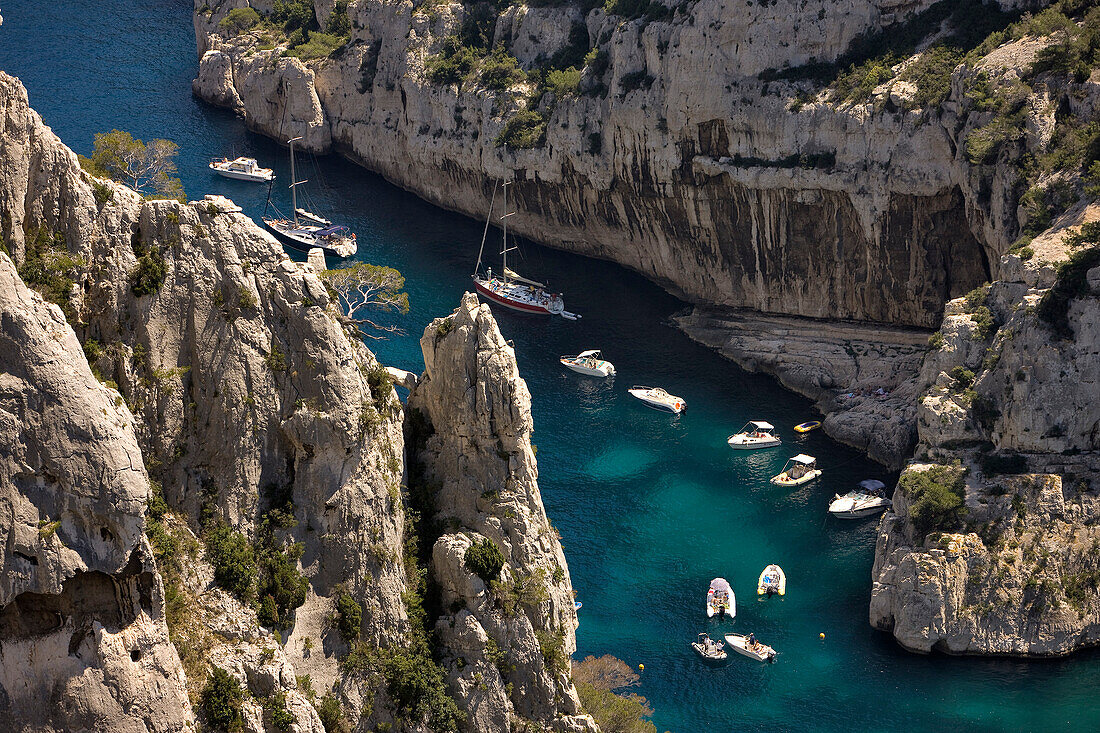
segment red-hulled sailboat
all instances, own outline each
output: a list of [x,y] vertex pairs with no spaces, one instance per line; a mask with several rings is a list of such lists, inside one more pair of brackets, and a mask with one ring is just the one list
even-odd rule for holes
[[473,279],[476,291],[492,303],[523,312],[536,314],[559,315],[569,320],[575,320],[581,316],[565,310],[562,294],[549,292],[545,284],[523,277],[507,267],[507,253],[517,248],[508,246],[507,233],[507,218],[515,212],[508,212],[507,195],[508,181],[502,183],[504,194],[504,213],[500,218],[502,225],[502,272],[494,274],[491,268],[487,268],[485,274],[481,272],[482,257],[495,202],[495,189],[489,212]]

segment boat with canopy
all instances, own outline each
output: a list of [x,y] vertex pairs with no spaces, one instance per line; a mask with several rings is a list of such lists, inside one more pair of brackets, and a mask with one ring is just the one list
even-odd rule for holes
[[780,438],[774,434],[774,425],[764,421],[750,421],[737,433],[729,437],[727,442],[732,449],[755,449],[779,446],[781,442]]
[[891,501],[885,497],[885,483],[871,478],[860,482],[859,487],[843,496],[836,494],[828,509],[830,513],[839,518],[846,519],[857,519],[869,516],[886,510],[892,505]]
[[585,350],[575,356],[562,355],[559,360],[561,364],[572,371],[589,376],[607,377],[615,375],[615,368],[610,362],[603,359],[600,350]]
[[736,600],[730,584],[723,578],[716,578],[711,581],[707,596],[706,611],[708,619],[725,614],[732,618],[736,616]]
[[823,472],[817,467],[816,458],[805,454],[799,454],[787,460],[782,472],[771,479],[771,483],[780,486],[796,486],[804,484],[819,477]]

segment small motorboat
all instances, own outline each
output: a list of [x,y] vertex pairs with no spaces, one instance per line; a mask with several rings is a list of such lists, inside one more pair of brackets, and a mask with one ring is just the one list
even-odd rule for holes
[[732,449],[752,449],[773,447],[781,444],[780,438],[773,433],[775,427],[771,424],[763,421],[750,421],[737,433],[729,437],[727,442]]
[[746,635],[731,633],[725,635],[725,641],[734,651],[758,661],[773,661],[777,653],[773,648],[756,640],[753,634]]
[[829,506],[828,511],[836,517],[844,519],[857,519],[873,515],[891,507],[892,503],[884,494],[885,484],[879,480],[869,479],[860,482],[859,488],[852,491],[843,496],[836,494]]
[[728,655],[721,641],[716,641],[712,639],[705,633],[700,633],[696,641],[691,644],[692,647],[700,656],[709,661],[723,661],[727,659]]
[[239,157],[233,160],[224,158],[212,161],[209,165],[210,169],[222,176],[233,179],[257,182],[269,182],[275,178],[273,170],[260,167],[256,159],[243,157]]
[[732,618],[736,616],[736,603],[735,596],[728,582],[723,578],[716,578],[711,581],[707,596],[706,612],[709,619],[724,614]]
[[822,425],[821,421],[814,420],[801,423],[793,428],[797,433],[807,433],[818,428]]
[[759,576],[757,589],[758,595],[765,595],[770,596],[777,593],[781,596],[785,595],[786,581],[785,574],[781,567],[772,563],[766,567]]
[[771,483],[780,486],[796,486],[804,484],[819,477],[823,472],[817,468],[816,458],[803,454],[799,454],[787,460],[782,472],[771,479]]
[[676,414],[683,412],[686,408],[686,403],[682,398],[669,394],[665,389],[658,387],[635,386],[627,391],[651,408]]
[[586,350],[575,356],[564,355],[560,357],[560,363],[567,368],[575,372],[589,376],[606,377],[615,375],[615,368],[611,363],[601,358],[601,352],[597,350]]

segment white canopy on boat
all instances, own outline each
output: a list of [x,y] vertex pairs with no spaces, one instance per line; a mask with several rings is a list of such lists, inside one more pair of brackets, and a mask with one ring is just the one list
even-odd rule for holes
[[717,592],[724,592],[728,594],[732,593],[732,589],[728,582],[723,578],[714,578],[710,584],[710,590]]
[[577,358],[592,357],[597,357],[601,354],[599,350],[586,350],[579,353]]
[[751,421],[752,425],[761,430],[770,430],[775,429],[773,425],[767,422],[763,421]]
[[807,466],[813,464],[817,459],[813,457],[805,454],[798,454],[789,460],[791,461],[803,464]]
[[507,267],[504,270],[505,274],[509,279],[528,284],[532,286],[541,288],[547,286],[544,284],[524,277]]
[[860,482],[860,487],[868,491],[872,491],[884,489],[886,488],[884,483],[878,480],[872,479],[868,479]]

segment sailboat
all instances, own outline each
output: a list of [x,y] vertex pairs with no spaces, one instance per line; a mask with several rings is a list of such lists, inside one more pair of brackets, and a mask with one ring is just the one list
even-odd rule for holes
[[[262,220],[267,229],[279,240],[294,249],[307,253],[314,248],[321,248],[325,253],[340,257],[351,257],[357,252],[356,236],[346,227],[333,224],[328,220],[298,207],[297,202],[297,187],[307,181],[296,181],[295,166],[294,143],[302,137],[296,137],[289,140],[291,168],[291,186],[293,219],[283,219],[264,216]],[[269,192],[268,205],[271,205]]]
[[548,292],[545,284],[524,277],[508,268],[507,253],[518,248],[508,246],[507,231],[507,218],[515,213],[508,212],[507,193],[508,181],[503,181],[505,213],[499,218],[502,223],[502,271],[495,276],[491,268],[487,268],[486,273],[481,273],[482,256],[492,215],[495,192],[491,203],[475,271],[472,277],[476,291],[491,302],[518,311],[536,314],[559,315],[568,320],[577,320],[580,316],[565,310],[561,293]]

